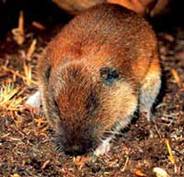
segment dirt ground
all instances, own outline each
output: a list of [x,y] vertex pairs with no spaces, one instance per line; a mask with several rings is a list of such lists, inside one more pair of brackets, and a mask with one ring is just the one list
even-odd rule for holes
[[[43,177],[55,177],[59,176],[74,177],[82,176],[89,177],[94,176],[101,177],[105,176],[118,177],[155,177],[153,170],[156,167],[162,168],[172,177],[184,177],[184,73],[184,28],[178,25],[172,27],[168,29],[161,29],[157,30],[157,34],[159,41],[159,48],[161,61],[163,72],[163,82],[160,96],[154,110],[155,122],[149,123],[142,117],[132,123],[114,142],[110,152],[94,161],[85,160],[89,158],[81,157],[68,157],[61,153],[56,152],[52,137],[53,133],[43,116],[36,114],[22,105],[25,99],[37,89],[36,82],[36,64],[40,56],[43,49],[62,25],[61,23],[56,24],[55,27],[43,29],[42,26],[29,23],[25,29],[25,41],[23,45],[17,45],[10,30],[3,37],[0,42],[0,133],[0,176],[9,177],[26,177],[30,176]],[[2,102],[2,95],[8,86],[13,93],[10,97],[8,103]],[[35,48],[33,42],[36,38],[36,46]],[[15,103],[16,100],[20,101],[20,105]],[[13,107],[9,104],[13,102]],[[29,48],[32,43],[32,49]]]

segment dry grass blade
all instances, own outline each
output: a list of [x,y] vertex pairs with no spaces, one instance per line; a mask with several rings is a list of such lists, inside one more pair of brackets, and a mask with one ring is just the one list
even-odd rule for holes
[[126,160],[124,165],[122,169],[121,170],[123,173],[126,169],[128,165],[129,159],[129,158],[130,157],[126,156]]
[[35,116],[35,122],[38,128],[40,128],[44,126],[42,125],[47,123],[47,121],[42,118],[44,117],[37,116],[36,118]]
[[28,60],[31,60],[31,58],[34,52],[35,52],[37,41],[38,40],[34,39],[31,44],[28,50],[26,55]]
[[165,144],[166,144],[169,155],[168,157],[172,164],[176,164],[174,163],[176,162],[173,154],[171,148],[170,144],[168,139],[165,139]]
[[31,66],[27,64],[28,65],[24,64],[24,71],[25,77],[24,78],[24,82],[29,86],[33,83],[36,81],[33,81],[32,76],[32,67]]
[[9,83],[11,84],[3,85],[0,89],[0,110],[7,111],[11,111],[9,112],[16,111],[21,110],[21,109],[23,102],[24,98],[18,97],[20,98],[16,97],[19,93],[19,88],[15,88],[13,84]]
[[12,69],[5,66],[1,66],[1,70],[2,69],[7,72],[10,72],[13,76],[14,77],[18,77],[22,79],[25,83],[26,84],[29,86],[30,84],[34,84],[37,85],[37,82],[36,81],[32,79],[32,70],[31,66],[25,65],[24,63],[24,71],[25,75],[20,74],[19,71],[16,71]]
[[46,29],[45,26],[40,23],[36,21],[34,21],[32,22],[32,26],[33,26],[38,29],[41,30],[45,30]]
[[16,41],[18,45],[22,45],[23,44],[25,40],[24,27],[24,16],[23,11],[21,11],[19,17],[18,23],[18,27],[13,29],[12,30],[13,37],[15,41]]
[[177,71],[174,69],[172,69],[171,72],[174,78],[176,83],[177,83],[178,87],[181,87],[182,83],[181,85],[181,80],[179,76]]
[[43,171],[50,162],[50,160],[46,160],[48,161],[45,161],[41,168]]

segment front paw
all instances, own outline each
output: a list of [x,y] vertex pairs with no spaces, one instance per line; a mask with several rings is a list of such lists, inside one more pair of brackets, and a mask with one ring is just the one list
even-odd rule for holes
[[103,143],[99,145],[96,149],[94,153],[94,155],[98,157],[99,156],[106,154],[108,151],[109,153],[109,151],[111,147],[110,140],[112,139],[110,138],[107,139],[102,142]]

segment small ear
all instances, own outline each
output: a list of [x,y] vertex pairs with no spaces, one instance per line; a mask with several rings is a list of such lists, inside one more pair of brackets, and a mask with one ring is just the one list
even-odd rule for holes
[[117,69],[110,67],[104,67],[100,69],[100,76],[102,80],[103,80],[105,84],[110,85],[115,81],[119,79],[119,73]]

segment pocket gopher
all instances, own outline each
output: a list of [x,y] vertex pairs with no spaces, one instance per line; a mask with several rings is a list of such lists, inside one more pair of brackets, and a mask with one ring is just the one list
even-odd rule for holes
[[62,30],[48,45],[39,63],[38,75],[40,80],[40,88],[43,107],[46,116],[57,135],[57,144],[66,154],[73,155],[81,155],[92,151],[97,155],[102,154],[109,150],[109,143],[115,134],[130,123],[133,114],[138,107],[140,112],[144,112],[149,120],[151,119],[151,108],[159,92],[161,83],[160,76],[160,67],[155,34],[149,24],[143,18],[132,12],[118,5],[102,4],[91,8],[77,16],[66,25]]

